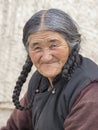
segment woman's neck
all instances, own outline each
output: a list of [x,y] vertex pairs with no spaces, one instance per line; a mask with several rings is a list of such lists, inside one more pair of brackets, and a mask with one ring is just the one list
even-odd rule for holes
[[52,84],[53,79],[49,78],[48,78],[50,85],[49,87],[53,88],[53,82]]

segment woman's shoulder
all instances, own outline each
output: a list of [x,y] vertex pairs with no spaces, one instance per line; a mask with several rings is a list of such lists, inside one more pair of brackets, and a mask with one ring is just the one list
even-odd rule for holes
[[81,103],[85,102],[84,103],[88,102],[86,103],[91,102],[92,102],[96,103],[94,102],[98,103],[98,81],[95,81],[93,82],[88,85],[82,90],[81,90],[80,94],[79,94],[77,99],[75,103],[81,102]]
[[98,82],[95,82],[91,83],[81,91],[73,106],[72,107],[72,108],[67,118],[64,123],[64,128],[68,130],[72,129],[75,130],[81,129],[82,130],[88,130],[86,129],[93,130],[97,130],[98,128]]

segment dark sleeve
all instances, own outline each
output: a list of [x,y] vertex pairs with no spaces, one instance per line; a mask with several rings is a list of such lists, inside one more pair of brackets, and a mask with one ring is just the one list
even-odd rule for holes
[[[31,122],[32,120],[31,114],[32,116],[31,111],[32,110],[22,111],[15,109],[12,113],[10,117],[7,122],[7,125],[6,126],[1,128],[0,130],[33,130],[31,123],[32,124]],[[21,104],[24,106],[26,106],[28,101],[27,98],[27,94],[26,94],[21,101]]]
[[75,102],[73,107],[72,108],[70,113],[66,119],[64,123],[64,130],[98,130],[98,83],[92,83],[83,90],[82,91]]

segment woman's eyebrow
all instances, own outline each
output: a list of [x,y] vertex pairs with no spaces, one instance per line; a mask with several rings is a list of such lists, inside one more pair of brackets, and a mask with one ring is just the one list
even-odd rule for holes
[[40,44],[37,42],[32,42],[31,45],[34,46],[36,46]]
[[60,41],[56,38],[52,38],[54,39],[47,40],[50,42]]
[[57,41],[57,39],[51,39],[48,41],[52,42]]

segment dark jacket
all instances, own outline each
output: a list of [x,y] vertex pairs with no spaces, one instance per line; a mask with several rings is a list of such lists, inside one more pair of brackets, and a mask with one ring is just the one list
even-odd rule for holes
[[[48,86],[49,88],[49,84],[48,79],[42,76],[39,79],[39,75],[38,72],[35,73],[30,84],[29,85],[29,95],[32,96],[30,93],[31,91],[35,92],[35,88],[38,84],[40,92],[36,94],[35,93],[34,100],[32,110],[32,121],[34,130],[64,130],[64,122],[66,119],[71,110],[72,106],[77,98],[77,97],[81,91],[83,89],[88,85],[93,82],[98,80],[98,66],[90,60],[86,58],[83,58],[81,57],[80,65],[79,66],[75,71],[72,76],[72,77],[69,82],[66,82],[64,78],[60,75],[56,77],[56,78],[53,82],[53,89],[49,91],[47,91]],[[35,85],[34,83],[35,81]],[[55,90],[55,94],[54,92]]]

